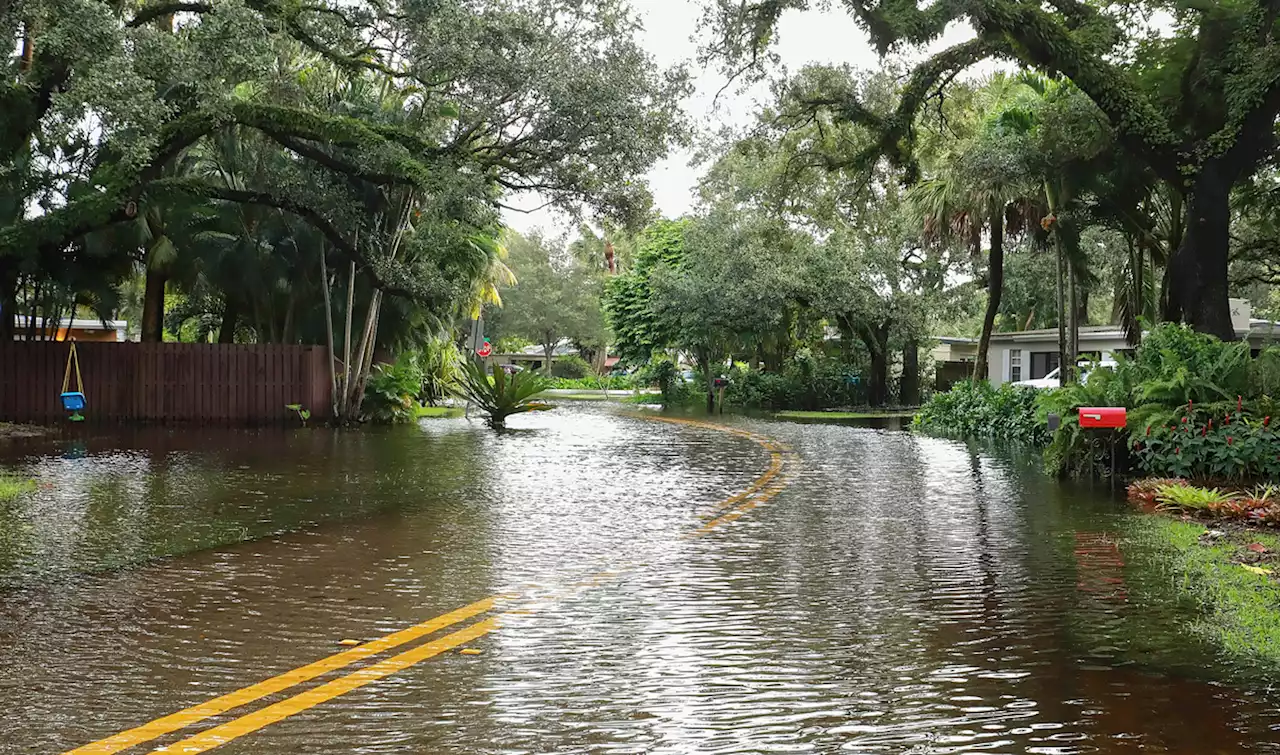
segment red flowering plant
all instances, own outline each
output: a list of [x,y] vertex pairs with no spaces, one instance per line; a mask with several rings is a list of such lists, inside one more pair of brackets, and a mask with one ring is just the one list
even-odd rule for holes
[[1276,433],[1269,416],[1260,417],[1251,412],[1242,397],[1237,399],[1228,411],[1204,411],[1189,403],[1174,424],[1150,427],[1134,438],[1133,453],[1138,467],[1148,474],[1166,477],[1239,481],[1267,479],[1280,479],[1280,436]]

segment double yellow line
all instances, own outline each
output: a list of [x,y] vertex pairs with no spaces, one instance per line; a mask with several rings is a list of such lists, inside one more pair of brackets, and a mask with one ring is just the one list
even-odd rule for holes
[[[495,595],[397,632],[382,637],[227,694],[64,753],[68,755],[109,755],[143,744],[404,645],[493,610],[501,600],[518,597]],[[205,752],[484,636],[499,627],[502,612],[302,692],[154,751],[150,755],[184,755]],[[717,503],[698,528],[687,533],[685,537],[700,537],[738,518],[777,495],[790,480],[784,469],[790,452],[785,446],[759,434],[694,420],[646,417],[658,421],[725,432],[750,439],[770,451],[770,466],[744,490]],[[619,567],[598,573],[578,587],[598,585],[621,574],[627,567]],[[504,614],[528,614],[530,607],[511,608]]]

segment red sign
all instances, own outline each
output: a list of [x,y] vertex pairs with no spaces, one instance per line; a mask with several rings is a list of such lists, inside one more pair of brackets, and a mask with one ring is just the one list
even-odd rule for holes
[[478,357],[486,358],[492,355],[492,345],[487,339],[476,352]]
[[1079,409],[1079,423],[1081,428],[1122,429],[1126,427],[1127,421],[1127,410],[1122,407],[1087,407]]

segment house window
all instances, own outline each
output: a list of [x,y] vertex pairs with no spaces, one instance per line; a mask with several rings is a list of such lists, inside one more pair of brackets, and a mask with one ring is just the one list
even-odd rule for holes
[[1022,350],[1018,349],[1010,349],[1010,382],[1016,382],[1022,380]]
[[1032,352],[1030,355],[1030,379],[1037,379],[1043,378],[1058,367],[1060,361],[1058,352]]

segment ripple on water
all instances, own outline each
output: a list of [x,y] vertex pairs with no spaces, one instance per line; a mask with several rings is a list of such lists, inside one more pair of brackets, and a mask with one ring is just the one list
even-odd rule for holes
[[[1187,673],[1213,660],[1177,632],[1177,607],[1150,590],[1112,546],[1124,519],[1106,499],[1062,489],[1011,462],[952,442],[846,427],[738,421],[742,426],[788,443],[798,453],[790,485],[767,505],[703,538],[681,538],[715,502],[746,486],[768,464],[768,454],[751,440],[692,427],[645,422],[591,407],[513,419],[514,432],[498,436],[464,421],[433,421],[407,431],[210,434],[196,440],[166,432],[90,443],[87,455],[33,454],[21,463],[51,487],[5,520],[28,527],[0,547],[8,586],[0,610],[0,753],[54,753],[333,653],[340,638],[373,638],[502,591],[542,597],[532,613],[506,616],[502,629],[474,643],[481,655],[446,654],[225,746],[225,753],[558,752],[639,753],[815,752],[892,753],[1276,752],[1277,700],[1243,680]],[[185,556],[139,567],[154,555],[195,550]],[[593,586],[582,584],[606,568],[620,572]],[[247,537],[253,542],[203,550]]]

